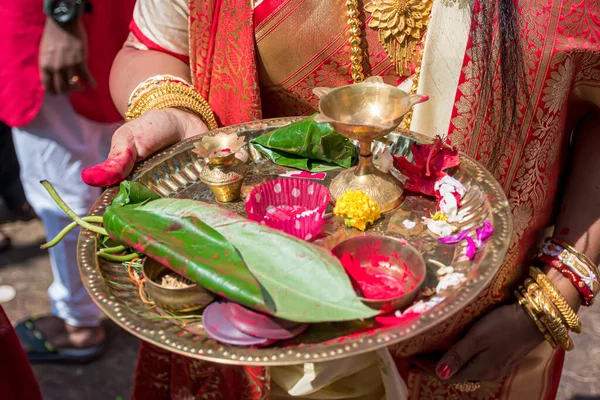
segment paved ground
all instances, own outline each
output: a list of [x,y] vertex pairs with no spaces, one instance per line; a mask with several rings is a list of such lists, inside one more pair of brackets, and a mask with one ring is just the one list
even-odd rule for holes
[[[39,381],[46,400],[112,400],[128,398],[138,345],[137,339],[131,336],[110,322],[106,321],[110,337],[110,344],[107,354],[97,362],[84,366],[35,365],[34,370]],[[43,239],[43,228],[39,221],[15,222],[0,225],[1,229],[13,237],[14,249],[0,255],[0,285],[12,285],[17,291],[16,297],[11,301],[3,305],[9,317],[14,321],[25,316],[47,313],[49,308],[46,290],[51,281],[50,265],[46,253],[38,248]],[[576,345],[575,350],[568,355],[558,398],[562,400],[577,400],[600,399],[600,320],[599,305],[585,310],[582,314],[584,333],[574,338]]]

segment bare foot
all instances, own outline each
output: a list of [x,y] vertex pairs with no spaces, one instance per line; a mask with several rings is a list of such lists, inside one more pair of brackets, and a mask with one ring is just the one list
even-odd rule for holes
[[[35,320],[35,326],[55,348],[87,348],[96,346],[103,342],[106,338],[106,334],[105,330],[102,326],[98,327],[76,327],[68,324],[58,317],[52,316],[46,316]],[[26,348],[25,351],[27,352],[32,350]]]

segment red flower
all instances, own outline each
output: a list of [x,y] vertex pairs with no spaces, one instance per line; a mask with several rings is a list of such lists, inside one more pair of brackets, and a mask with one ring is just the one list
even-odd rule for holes
[[458,166],[460,161],[457,149],[451,145],[449,140],[444,141],[439,137],[435,137],[433,144],[412,144],[413,163],[410,163],[405,157],[399,156],[394,156],[394,166],[404,175],[408,178],[404,186],[408,190],[426,195],[432,197],[436,195],[434,187],[436,181],[446,175],[445,170]]

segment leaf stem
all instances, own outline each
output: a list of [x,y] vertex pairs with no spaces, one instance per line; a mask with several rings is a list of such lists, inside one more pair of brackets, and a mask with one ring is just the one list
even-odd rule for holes
[[101,216],[86,216],[81,218],[87,222],[94,223],[98,223],[102,224],[103,222],[103,217]]
[[119,256],[108,253],[97,252],[99,258],[100,257],[110,261],[121,262],[131,261],[132,260],[141,256],[137,253],[133,253],[125,255]]
[[[41,249],[47,249],[56,246],[67,234],[78,226],[78,223],[74,221],[68,225],[63,228],[53,239],[45,243],[40,246]],[[85,221],[91,223],[102,222],[102,217],[92,216],[86,216],[81,219]]]
[[107,232],[104,228],[98,227],[87,222],[76,214],[73,210],[68,207],[68,206],[56,191],[52,185],[48,181],[44,180],[40,182],[48,192],[52,198],[63,211],[70,217],[79,225],[84,228],[96,233],[106,236],[108,236]]
[[128,249],[126,248],[128,247],[121,245],[118,246],[101,248],[98,253],[111,254],[121,253]]

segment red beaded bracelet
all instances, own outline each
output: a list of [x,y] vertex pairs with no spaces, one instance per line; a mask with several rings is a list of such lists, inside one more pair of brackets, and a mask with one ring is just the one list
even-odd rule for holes
[[537,257],[540,262],[553,268],[557,270],[562,273],[562,275],[569,279],[571,282],[577,289],[583,297],[583,305],[588,306],[592,305],[594,298],[594,292],[586,285],[581,276],[573,272],[571,268],[562,263],[558,258],[546,255],[541,255]]
[[592,304],[595,296],[600,290],[600,283],[596,274],[596,269],[590,267],[578,257],[578,254],[572,254],[571,249],[558,245],[554,239],[548,239],[540,251],[537,257],[539,261],[559,271],[572,282],[583,297],[583,303],[586,307]]

